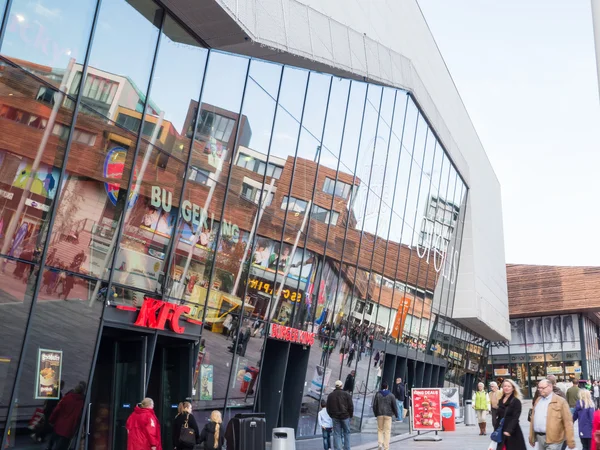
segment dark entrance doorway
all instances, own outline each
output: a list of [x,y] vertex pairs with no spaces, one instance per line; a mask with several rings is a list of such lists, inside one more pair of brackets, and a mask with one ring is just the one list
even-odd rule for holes
[[163,447],[170,448],[172,421],[176,413],[178,403],[185,400],[191,395],[194,341],[132,330],[104,327],[91,389],[88,423],[87,448],[91,450],[120,449],[127,449],[127,432],[124,425],[137,404],[145,397],[151,397],[154,401],[156,414],[160,424],[163,443]]

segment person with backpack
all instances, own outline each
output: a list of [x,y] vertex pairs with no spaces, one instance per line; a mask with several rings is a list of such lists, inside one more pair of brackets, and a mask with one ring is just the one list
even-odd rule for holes
[[210,417],[210,422],[205,425],[200,435],[198,444],[204,444],[202,448],[205,450],[222,450],[225,440],[224,435],[221,431],[222,418],[221,413],[217,410],[213,410]]
[[174,419],[172,433],[173,446],[174,450],[193,449],[199,440],[200,434],[196,419],[192,413],[192,405],[188,402],[183,402],[178,404],[178,413]]

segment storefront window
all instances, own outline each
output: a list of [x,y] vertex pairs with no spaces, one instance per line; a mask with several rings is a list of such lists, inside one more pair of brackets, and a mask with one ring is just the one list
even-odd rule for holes
[[[71,395],[78,397],[74,405],[78,405],[79,411],[70,411],[63,414],[72,414],[77,423],[84,417],[84,398],[95,352],[103,303],[92,297],[95,282],[54,269],[48,269],[43,274],[44,278],[55,278],[55,289],[49,292],[43,290],[39,293],[29,329],[28,342],[23,354],[23,369],[18,385],[15,389],[14,405],[10,426],[16,429],[19,423],[30,420],[37,408],[43,407],[45,400],[56,399],[74,390]],[[27,448],[31,443],[17,438],[15,442],[15,448]],[[78,430],[77,426],[71,435],[66,438],[73,438]]]

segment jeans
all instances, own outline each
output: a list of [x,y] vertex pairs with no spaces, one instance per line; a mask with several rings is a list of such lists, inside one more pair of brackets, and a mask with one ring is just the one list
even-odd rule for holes
[[546,443],[546,436],[544,435],[536,435],[536,440],[538,444],[538,449],[541,450],[560,450],[562,447],[563,443],[547,444]]
[[396,400],[398,411],[398,415],[397,420],[401,422],[403,421],[403,401],[399,400]]
[[389,450],[389,446],[391,433],[391,429],[392,417],[390,416],[377,416],[378,432],[378,445],[381,446],[385,450]]
[[341,420],[332,418],[333,422],[334,446],[334,450],[350,450],[350,418]]
[[332,428],[322,428],[322,430],[323,446],[324,450],[328,450],[332,448],[331,446],[331,442]]

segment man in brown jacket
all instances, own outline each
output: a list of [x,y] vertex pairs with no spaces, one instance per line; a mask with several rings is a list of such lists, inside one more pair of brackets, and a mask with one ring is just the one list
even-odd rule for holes
[[560,450],[565,439],[570,450],[575,448],[573,425],[572,417],[569,408],[568,404],[565,399],[553,393],[553,385],[549,380],[543,379],[538,384],[539,397],[534,403],[530,426],[529,444],[534,447],[537,441],[540,450]]

